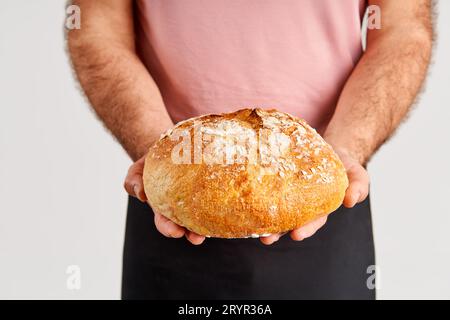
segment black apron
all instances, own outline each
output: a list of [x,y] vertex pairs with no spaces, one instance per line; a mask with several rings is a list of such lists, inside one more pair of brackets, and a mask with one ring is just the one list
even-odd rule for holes
[[342,207],[329,216],[327,223],[312,237],[300,242],[293,241],[288,235],[283,236],[279,241],[269,246],[264,245],[257,239],[235,239],[231,240],[207,238],[202,245],[194,246],[184,238],[176,239],[163,237],[155,228],[153,214],[149,206],[133,198],[129,198],[123,265],[122,299],[375,299],[375,293],[373,286],[373,268],[375,264],[370,205],[369,198],[352,209]]

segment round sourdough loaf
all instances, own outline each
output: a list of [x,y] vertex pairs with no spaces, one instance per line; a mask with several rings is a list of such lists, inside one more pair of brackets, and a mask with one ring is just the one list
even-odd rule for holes
[[145,190],[149,203],[153,209],[180,225],[196,233],[210,237],[231,238],[257,237],[275,233],[289,231],[336,210],[342,203],[348,182],[345,170],[339,158],[321,136],[303,120],[275,110],[243,109],[232,113],[217,115],[205,115],[180,122],[172,129],[163,134],[150,149],[146,158],[143,177]]

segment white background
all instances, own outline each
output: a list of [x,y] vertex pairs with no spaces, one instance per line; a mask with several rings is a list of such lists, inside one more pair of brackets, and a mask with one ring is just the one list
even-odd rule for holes
[[[119,146],[101,126],[80,94],[73,79],[65,51],[63,31],[65,1],[51,0],[0,0],[0,298],[116,299],[120,297],[121,265],[126,205],[126,196],[122,188],[122,182],[130,162]],[[450,298],[450,153],[449,149],[450,125],[450,1],[441,1],[439,8],[438,43],[434,66],[425,92],[411,116],[389,143],[383,147],[370,164],[369,169],[372,179],[372,202],[377,259],[381,282],[378,299]],[[78,265],[81,269],[81,290],[68,290],[66,269],[69,265]]]

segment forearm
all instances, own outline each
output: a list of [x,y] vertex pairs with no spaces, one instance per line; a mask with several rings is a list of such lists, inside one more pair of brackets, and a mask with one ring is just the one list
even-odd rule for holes
[[412,33],[408,33],[408,28],[395,28],[381,32],[369,34],[369,42],[368,49],[360,61],[346,84],[338,102],[335,113],[330,122],[324,136],[334,147],[342,149],[363,164],[369,160],[371,156],[393,133],[407,113],[419,92],[425,78],[430,60],[432,41],[432,36],[429,28],[415,25]]
[[[115,35],[109,37],[103,33],[98,31],[98,27],[86,23],[82,29],[70,31],[68,38],[69,49],[73,64],[80,83],[89,101],[99,118],[118,140],[134,161],[146,153],[152,142],[166,129],[172,126],[172,122],[166,110],[160,93],[154,81],[134,51],[133,35],[115,38]],[[89,11],[89,7],[82,12]]]

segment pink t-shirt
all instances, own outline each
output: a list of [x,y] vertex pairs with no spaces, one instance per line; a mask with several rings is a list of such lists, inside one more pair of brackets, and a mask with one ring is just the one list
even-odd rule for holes
[[325,128],[334,111],[337,100],[344,84],[361,55],[361,21],[366,1],[359,0],[139,0],[137,4],[136,17],[137,46],[139,55],[160,89],[168,111],[174,122],[203,114],[233,111],[243,107],[275,108],[303,118],[320,132]]

